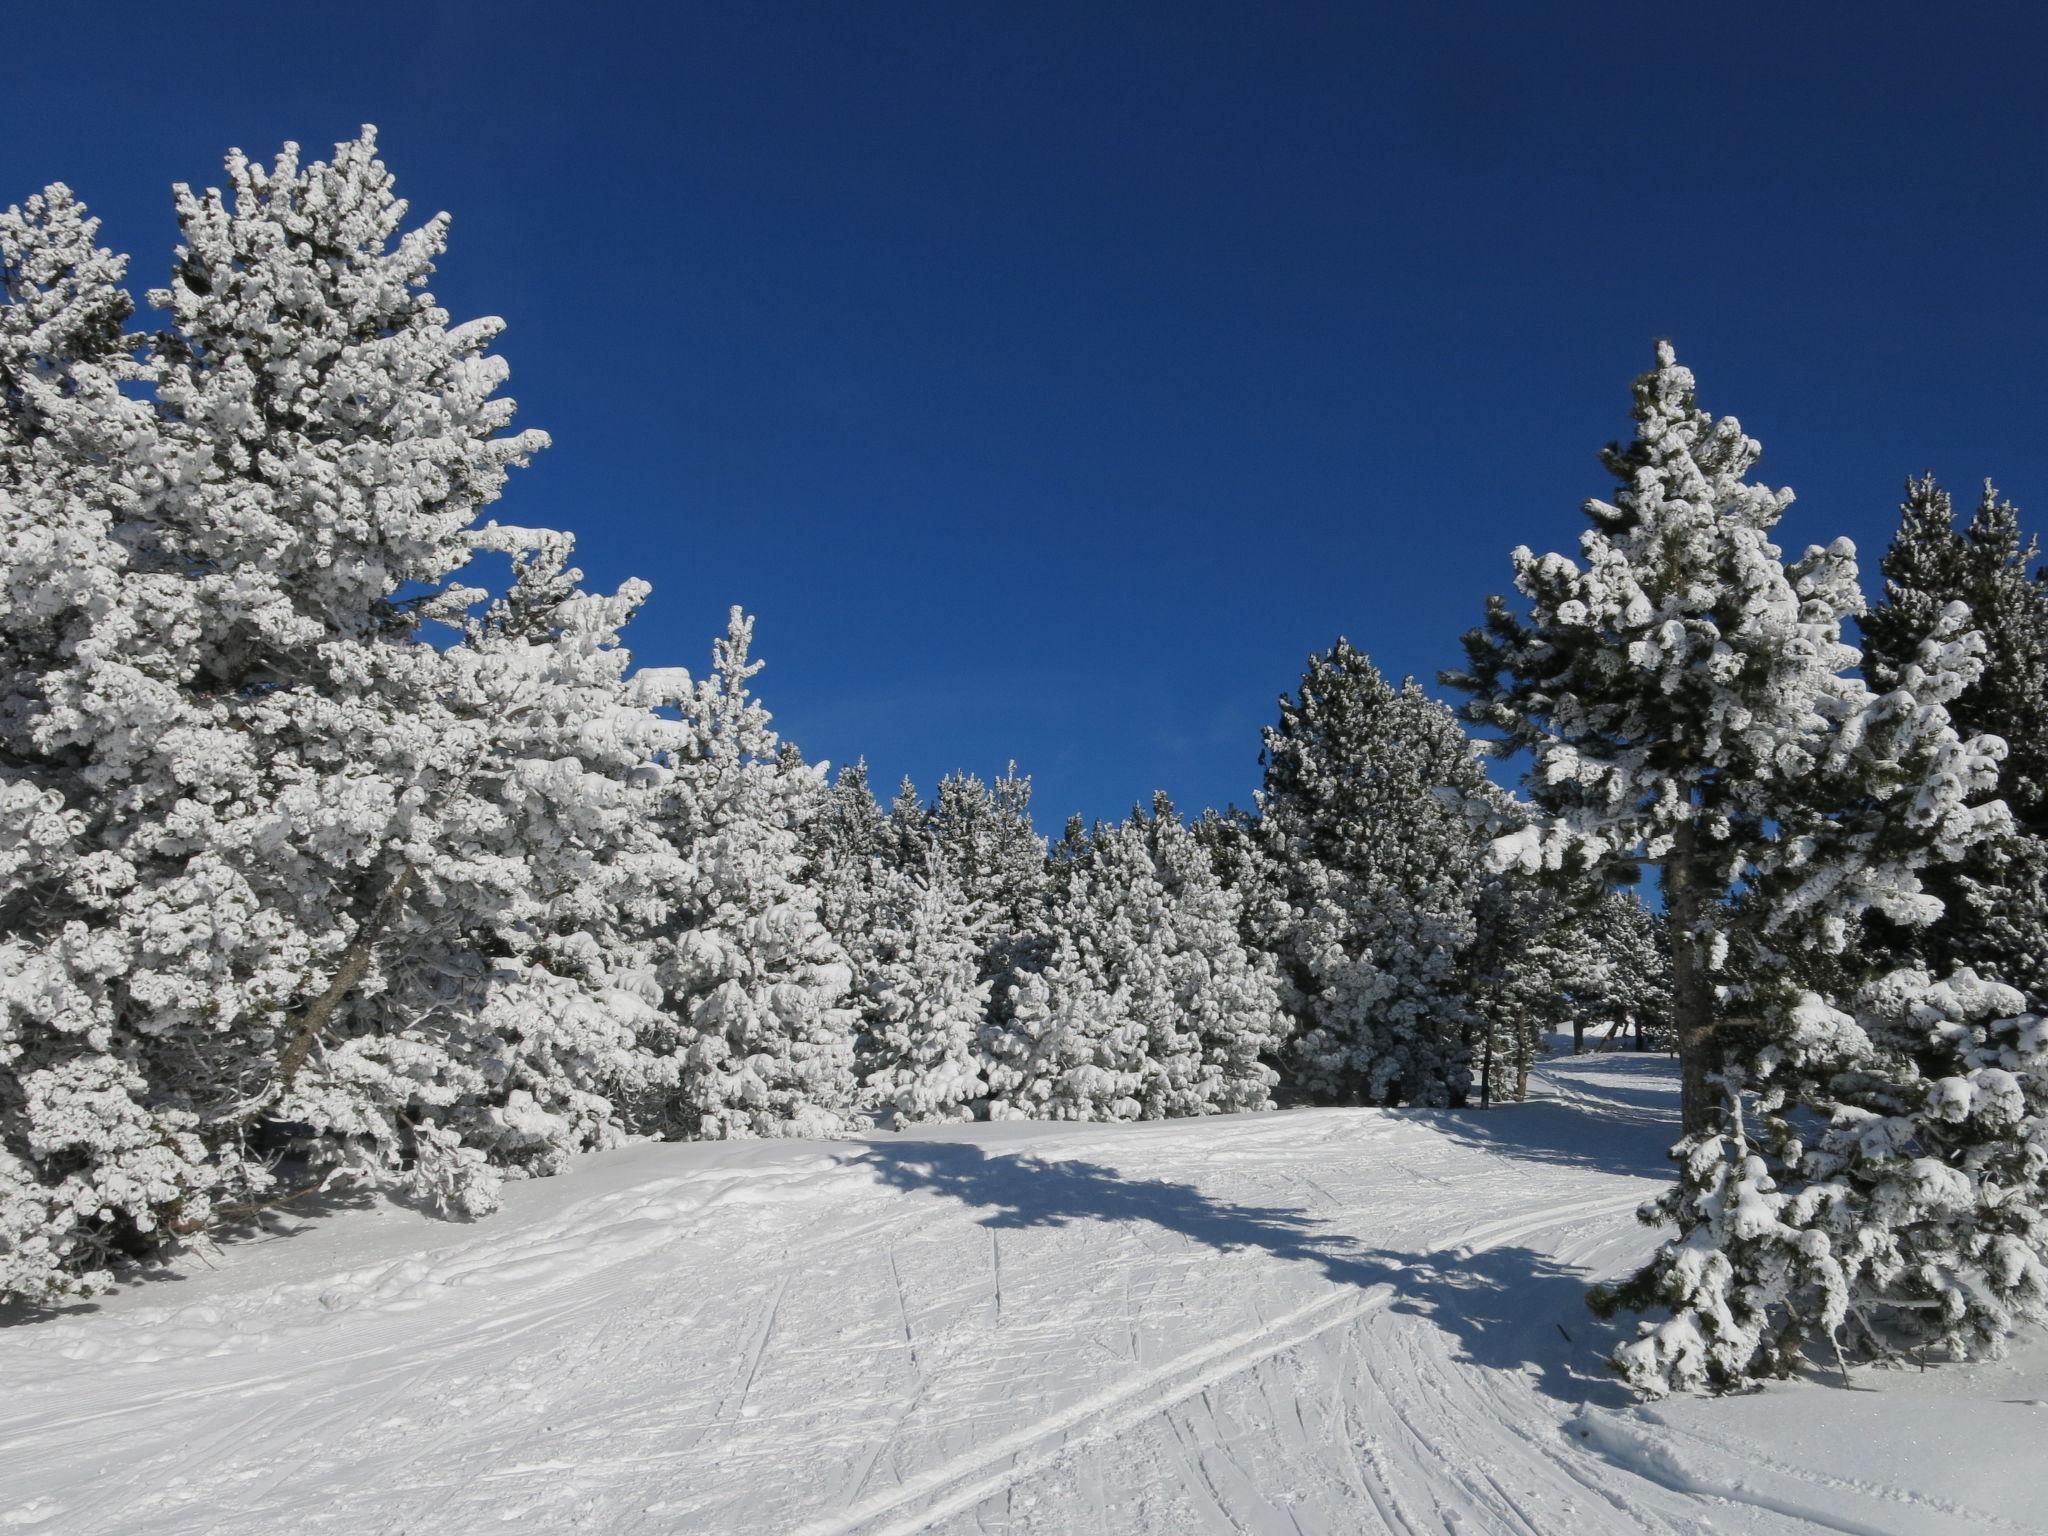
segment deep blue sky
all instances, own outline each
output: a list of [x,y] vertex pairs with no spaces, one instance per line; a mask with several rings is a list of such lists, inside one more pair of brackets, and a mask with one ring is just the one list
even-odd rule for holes
[[1673,335],[1712,409],[1735,413],[1766,445],[1765,477],[1798,489],[1784,543],[1853,535],[1874,570],[1904,475],[1931,466],[1963,497],[1985,473],[2048,523],[2041,378],[2048,323],[2048,105],[2038,7],[1406,7],[1399,17],[1352,6],[162,5],[9,7],[0,17],[0,202],[62,178],[96,206],[146,287],[169,263],[169,182],[212,182],[230,144],[267,158],[287,137],[319,151],[371,120],[416,211],[452,210],[455,240],[435,290],[457,317],[500,313],[522,418],[558,444],[511,486],[499,516],[575,529],[593,579],[647,576],[656,593],[631,637],[642,660],[698,666],[731,601],[758,612],[763,698],[811,757],[867,757],[883,781],[1019,762],[1037,778],[1041,825],[1118,812],[1159,785],[1190,811],[1253,791],[1260,728],[1310,652],[1344,631],[1389,670],[1432,676],[1505,576],[1510,546],[1570,547],[1654,335]]

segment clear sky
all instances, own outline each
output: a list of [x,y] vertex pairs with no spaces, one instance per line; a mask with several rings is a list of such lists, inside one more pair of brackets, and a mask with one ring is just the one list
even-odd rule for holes
[[631,639],[643,661],[699,666],[730,602],[757,612],[762,698],[812,758],[867,757],[883,782],[1018,761],[1037,778],[1041,826],[1120,811],[1162,786],[1189,812],[1254,790],[1260,728],[1310,652],[1344,632],[1391,672],[1434,677],[1522,544],[1570,548],[1654,336],[1672,335],[1713,410],[1735,413],[1766,444],[1765,477],[1798,489],[1784,543],[1853,535],[1874,571],[1905,475],[1932,467],[1964,498],[1986,473],[2048,526],[2042,390],[2048,233],[2048,23],[2040,6],[1698,6],[1033,5],[157,4],[0,10],[0,203],[61,178],[94,205],[145,287],[169,264],[171,181],[213,182],[229,145],[266,158],[288,137],[317,152],[371,121],[414,209],[454,213],[453,247],[434,288],[457,317],[500,313],[522,417],[558,444],[512,484],[499,516],[574,529],[595,581],[644,575],[656,590]]

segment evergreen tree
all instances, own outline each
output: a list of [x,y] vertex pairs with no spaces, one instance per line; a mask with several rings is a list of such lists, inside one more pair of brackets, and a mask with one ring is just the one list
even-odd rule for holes
[[954,773],[941,781],[927,820],[947,873],[980,916],[985,953],[999,955],[1009,937],[1032,929],[1045,893],[1046,842],[1036,834],[1030,815],[1031,781],[1012,764],[990,786],[974,775]]
[[1597,1309],[1667,1307],[1671,1315],[1616,1351],[1614,1365],[1631,1384],[1648,1394],[1736,1388],[1760,1377],[1791,1375],[1820,1344],[1846,1373],[1849,1358],[1995,1357],[2019,1322],[2048,1320],[2048,1227],[2040,1197],[2048,1150],[2048,1030],[2015,990],[1963,972],[1937,983],[1923,971],[1901,970],[1865,987],[1852,1017],[1811,992],[1797,1000],[1786,1027],[1728,1088],[1729,1133],[1685,1142],[1683,1178],[1657,1207],[1682,1232],[1628,1283],[1594,1292]]
[[1259,826],[1266,859],[1284,883],[1288,916],[1277,946],[1297,1030],[1281,1066],[1291,1086],[1326,1101],[1441,1105],[1462,1100],[1468,1084],[1467,1041],[1474,1021],[1461,978],[1461,953],[1475,936],[1474,911],[1482,875],[1481,849],[1460,802],[1481,793],[1485,774],[1449,709],[1428,699],[1411,679],[1397,688],[1341,638],[1329,653],[1311,658],[1296,699],[1282,696],[1280,722],[1266,730]]
[[1149,810],[1084,834],[1072,826],[1056,853],[1048,962],[1011,980],[1011,1007],[989,1032],[990,1078],[1004,1114],[1082,1119],[1146,1119],[1267,1108],[1276,1075],[1263,1061],[1285,1034],[1274,978],[1241,944],[1237,903],[1164,795]]
[[1044,958],[1036,967],[1018,970],[1001,982],[1005,994],[1000,1012],[983,1034],[988,1089],[990,1120],[1095,1120],[1136,1118],[1135,1077],[1102,1064],[1125,1056],[1107,1037],[1106,1023],[1118,1009],[1117,1000],[1098,989],[1074,932],[1055,923],[1049,930]]
[[[120,270],[68,197],[52,196],[5,221],[6,303],[0,321],[0,495],[27,538],[8,547],[0,848],[40,869],[0,948],[0,1144],[10,1293],[49,1294],[90,1282],[103,1260],[205,1225],[218,1197],[262,1197],[278,1158],[299,1178],[388,1182],[449,1207],[486,1210],[503,1166],[546,1172],[570,1151],[614,1141],[665,1068],[653,949],[681,864],[647,829],[659,754],[674,742],[657,676],[628,681],[617,634],[645,590],[582,594],[562,535],[476,523],[544,435],[512,432],[493,320],[452,327],[424,286],[445,240],[445,217],[411,230],[369,133],[307,166],[291,147],[268,169],[231,155],[227,193],[178,191],[182,244],[170,287],[150,296],[170,322],[138,368],[121,333]],[[479,552],[511,556],[515,574],[500,598],[459,580]],[[130,378],[149,385],[147,402],[120,396]]]
[[870,1102],[894,1110],[900,1122],[971,1118],[988,1091],[979,1051],[991,984],[980,977],[980,953],[973,935],[973,914],[957,888],[936,868],[922,878],[887,868],[881,873],[872,962],[866,978],[872,1013],[865,1048],[864,1084]]
[[214,1156],[191,1106],[156,1089],[168,1043],[124,997],[123,979],[140,939],[123,914],[143,877],[114,823],[157,734],[176,723],[181,707],[174,671],[158,660],[165,643],[138,520],[160,453],[152,410],[122,395],[120,385],[139,378],[122,258],[97,245],[98,224],[64,186],[0,212],[0,1298],[47,1299],[101,1288],[113,1259],[154,1246],[172,1224],[205,1222],[215,1197],[262,1186],[262,1167]]
[[1949,496],[1927,475],[1908,483],[1900,526],[1884,559],[1885,599],[1862,619],[1865,675],[1879,691],[1898,687],[1930,641],[1938,644],[1959,602],[1984,644],[1981,671],[1946,707],[1959,732],[1997,736],[2007,744],[1999,788],[2014,818],[2010,835],[1977,843],[1958,861],[1929,867],[1925,883],[1944,905],[1943,915],[1919,930],[1879,930],[1884,949],[1898,960],[1946,970],[1965,966],[2021,988],[2036,1010],[2048,1004],[2048,587],[2030,570],[2039,555],[2036,544],[2021,534],[2017,511],[1988,484],[1966,528],[1957,530]]
[[1629,892],[1605,892],[1588,915],[1585,953],[1591,962],[1581,986],[1588,1023],[1607,1025],[1611,1032],[1630,1030],[1638,1050],[1670,1044],[1671,972],[1669,948],[1660,914],[1652,912]]
[[1162,1103],[1163,1113],[1178,1114],[1270,1109],[1279,1074],[1266,1064],[1280,1049],[1289,1031],[1273,963],[1243,943],[1240,899],[1224,883],[1203,847],[1162,793],[1155,796],[1150,814],[1137,817],[1163,898],[1163,922],[1153,938],[1162,954],[1166,1010],[1184,1020],[1199,1045],[1201,1065],[1194,1092]]
[[885,817],[869,786],[865,760],[842,767],[802,830],[806,882],[818,888],[827,927],[846,945],[872,929],[879,864],[884,852]]
[[[636,583],[611,599],[581,595],[562,535],[475,523],[546,435],[510,432],[494,318],[453,326],[424,286],[446,241],[445,215],[404,231],[406,211],[368,131],[308,166],[290,145],[269,169],[230,155],[227,193],[177,190],[183,242],[169,287],[151,295],[172,324],[157,340],[151,375],[171,464],[148,511],[157,554],[196,620],[177,632],[188,721],[164,738],[160,784],[177,808],[140,819],[164,871],[154,932],[181,936],[142,951],[126,985],[155,1028],[207,1043],[205,1116],[338,1173],[403,1183],[417,1195],[471,1211],[489,1208],[498,1164],[546,1172],[570,1152],[617,1139],[627,1098],[649,1091],[655,984],[646,935],[677,877],[645,829],[650,760],[664,742],[653,679],[628,685],[617,632],[645,593]],[[461,581],[480,551],[513,556],[514,580],[501,601],[473,619],[489,592]]]
[[926,871],[938,855],[937,838],[929,811],[911,779],[907,776],[901,780],[887,813],[880,835],[881,858],[898,872],[913,873]]
[[694,690],[682,713],[694,739],[673,760],[660,812],[663,829],[688,863],[687,882],[674,919],[663,977],[670,1006],[682,1020],[685,1042],[680,1083],[668,1111],[668,1131],[689,1138],[828,1135],[857,1125],[852,967],[821,919],[818,890],[804,883],[800,828],[804,808],[817,802],[818,769],[784,764],[770,718],[747,686],[762,665],[751,659],[752,620],[734,607],[726,635],[714,647],[713,671]]
[[1972,641],[1958,633],[1917,662],[1907,686],[1875,696],[1848,672],[1858,657],[1841,639],[1842,623],[1861,609],[1852,548],[1845,539],[1787,565],[1768,536],[1792,497],[1746,480],[1762,449],[1731,419],[1716,421],[1697,406],[1691,374],[1661,342],[1656,367],[1635,385],[1636,439],[1603,455],[1620,486],[1612,501],[1588,501],[1583,561],[1516,550],[1516,585],[1531,607],[1525,620],[1494,598],[1485,627],[1466,636],[1468,667],[1444,680],[1471,693],[1465,717],[1500,732],[1493,749],[1534,755],[1528,787],[1543,820],[1503,840],[1497,855],[1538,869],[1574,862],[1623,884],[1648,865],[1661,870],[1673,956],[1673,1011],[1681,1058],[1685,1129],[1699,1135],[1713,1128],[1719,979],[1735,947],[1749,948],[1757,976],[1796,966],[1806,952],[1840,953],[1867,912],[1919,924],[1939,911],[1916,871],[1988,834],[1999,812],[1976,804],[1994,781],[1996,743],[1959,741],[1940,708],[1968,676]]
[[476,1082],[437,1122],[497,1164],[536,1174],[556,1171],[571,1152],[618,1144],[675,1081],[679,1035],[661,1002],[660,937],[674,915],[687,869],[682,852],[662,837],[656,820],[663,787],[657,757],[688,742],[688,728],[654,713],[681,702],[663,672],[626,675],[630,658],[619,637],[648,592],[638,581],[607,597],[585,592],[565,533],[487,525],[473,545],[512,556],[513,579],[506,593],[465,626],[464,642],[448,651],[464,712],[492,735],[495,757],[479,763],[468,797],[451,807],[474,815],[445,821],[440,837],[464,855],[439,854],[438,877],[465,902],[437,923],[410,916],[386,939],[380,963],[416,995],[425,977],[442,1016],[470,1020]]
[[852,973],[851,1003],[860,1014],[856,1034],[857,1075],[865,1080],[874,1068],[871,1050],[877,1021],[877,941],[880,929],[883,890],[891,876],[903,877],[905,872],[883,862],[889,825],[869,787],[864,760],[842,768],[830,789],[822,787],[799,833],[803,855],[802,882],[818,893],[820,917],[845,954]]
[[[1860,657],[1841,640],[1842,623],[1861,609],[1852,548],[1843,540],[1786,565],[1767,536],[1791,498],[1745,481],[1761,450],[1734,423],[1699,411],[1690,375],[1661,344],[1656,369],[1636,384],[1636,440],[1605,455],[1622,486],[1613,502],[1589,502],[1583,563],[1516,552],[1517,584],[1533,610],[1525,621],[1494,600],[1486,628],[1467,637],[1469,717],[1503,731],[1503,749],[1532,751],[1531,792],[1542,818],[1500,840],[1501,861],[1532,869],[1578,864],[1598,873],[1659,866],[1667,905],[1685,1121],[1679,1184],[1650,1214],[1680,1229],[1641,1272],[1596,1304],[1671,1307],[1616,1362],[1646,1392],[1729,1383],[1788,1366],[1809,1338],[1839,1338],[1839,1309],[1878,1298],[1884,1280],[1842,1269],[1843,1254],[1881,1243],[1896,1214],[1883,1191],[1841,1180],[1825,1149],[1804,1147],[1796,1130],[1802,1112],[1838,1118],[1842,1086],[1822,1067],[1769,1080],[1790,1060],[1823,1061],[1838,1045],[1851,1053],[1852,1019],[1812,987],[1822,977],[1839,990],[1854,980],[1853,942],[1870,916],[1917,926],[1941,911],[1917,874],[2003,829],[2004,806],[1983,801],[1995,785],[1999,742],[1958,738],[1943,707],[1975,678],[1983,643],[1952,614],[1883,695],[1849,672]],[[1956,1229],[1994,1230],[1995,1182],[1945,1176]],[[1901,1085],[1919,1065],[1903,1053],[1885,1060],[1882,1075]],[[1952,1174],[1978,1154],[1954,1144]]]
[[1476,939],[1467,955],[1469,986],[1478,1021],[1472,1054],[1481,1103],[1526,1099],[1531,1066],[1546,1053],[1548,1031],[1570,1020],[1573,987],[1582,963],[1583,914],[1552,880],[1509,869],[1487,879],[1475,908]]

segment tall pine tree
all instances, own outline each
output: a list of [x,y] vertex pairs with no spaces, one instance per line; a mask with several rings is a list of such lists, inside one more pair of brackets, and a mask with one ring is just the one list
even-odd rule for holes
[[1851,674],[1858,654],[1842,640],[1843,623],[1862,609],[1852,548],[1844,539],[1787,564],[1769,535],[1793,497],[1747,479],[1762,450],[1731,417],[1716,420],[1698,407],[1692,376],[1660,342],[1656,367],[1634,386],[1635,439],[1602,455],[1618,484],[1611,501],[1588,500],[1580,560],[1515,550],[1516,586],[1530,606],[1525,618],[1493,598],[1485,626],[1466,636],[1467,667],[1444,680],[1468,692],[1467,719],[1498,731],[1496,752],[1533,754],[1528,787],[1542,820],[1502,841],[1496,856],[1537,869],[1573,862],[1622,884],[1650,866],[1660,871],[1669,925],[1685,1129],[1704,1134],[1716,1123],[1715,1066],[1732,948],[1748,948],[1760,975],[1796,967],[1805,951],[1843,952],[1866,913],[1921,924],[1940,911],[1917,872],[1987,834],[2000,814],[1978,804],[1994,782],[1996,744],[1959,741],[1940,708],[1968,675],[1965,636],[1915,669],[1908,686],[1875,696]]

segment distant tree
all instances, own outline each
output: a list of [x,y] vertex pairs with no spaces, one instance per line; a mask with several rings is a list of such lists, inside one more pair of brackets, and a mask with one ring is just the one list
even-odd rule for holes
[[1264,859],[1285,891],[1284,904],[1264,904],[1286,929],[1273,937],[1296,1029],[1281,1066],[1289,1085],[1318,1099],[1341,1102],[1443,1104],[1462,1100],[1469,1084],[1468,1043],[1474,1021],[1461,973],[1461,953],[1475,938],[1474,911],[1482,876],[1481,849],[1462,801],[1481,792],[1485,773],[1450,710],[1426,697],[1412,680],[1396,688],[1342,638],[1329,652],[1311,658],[1296,697],[1282,697],[1279,723],[1265,731],[1265,773],[1257,824]]
[[1267,1064],[1280,1051],[1291,1027],[1280,1001],[1277,970],[1270,959],[1243,942],[1240,899],[1222,880],[1202,845],[1163,793],[1156,794],[1149,813],[1135,813],[1132,823],[1142,834],[1163,894],[1163,922],[1154,942],[1163,959],[1164,1011],[1181,1016],[1194,1033],[1203,1059],[1193,1092],[1168,1101],[1165,1114],[1225,1112],[1270,1109],[1279,1074]]
[[865,1091],[869,1103],[894,1110],[901,1122],[971,1119],[987,1093],[980,1044],[991,984],[980,977],[980,952],[974,937],[974,916],[962,894],[936,866],[923,877],[876,865],[880,873],[869,968],[864,979],[870,1000],[871,1021],[863,1050]]
[[1030,814],[1031,780],[1017,773],[1014,761],[991,785],[970,774],[954,773],[941,780],[927,822],[949,876],[981,918],[985,950],[999,950],[1004,936],[1024,931],[1034,924],[1045,892],[1046,844],[1034,829]]
[[1160,795],[1148,812],[1083,833],[1073,826],[1056,850],[1045,961],[1011,977],[1009,1005],[989,1031],[990,1078],[1001,1114],[1093,1119],[1159,1118],[1268,1107],[1274,1075],[1263,1061],[1285,1030],[1271,974],[1248,953],[1238,936],[1238,905],[1168,801]]
[[1486,880],[1475,908],[1476,940],[1467,954],[1469,986],[1477,1019],[1472,1057],[1481,1102],[1526,1099],[1532,1065],[1546,1053],[1548,1032],[1562,1024],[1575,1024],[1572,990],[1582,968],[1583,914],[1552,882],[1509,870]]

